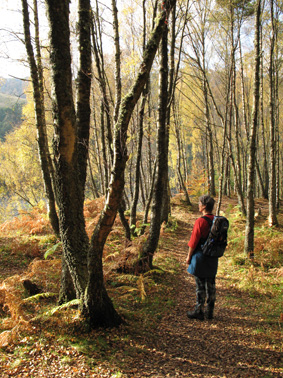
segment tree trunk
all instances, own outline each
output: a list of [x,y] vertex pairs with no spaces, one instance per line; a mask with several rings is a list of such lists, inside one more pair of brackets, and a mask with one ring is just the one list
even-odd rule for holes
[[[234,39],[234,20],[235,16],[234,9],[233,5],[229,5],[230,11],[230,18],[231,40],[231,65],[230,78],[231,82],[230,87],[230,112],[229,117],[230,131],[227,137],[230,156],[234,177],[234,188],[237,194],[239,206],[243,215],[246,216],[246,211],[244,202],[244,198],[242,190],[241,179],[241,168],[239,154],[239,134],[238,109],[236,101],[236,71],[235,54],[237,45]],[[235,135],[236,145],[236,152],[234,156],[231,140],[232,130],[232,124],[234,120]],[[240,25],[239,27],[238,36],[240,39]]]
[[136,213],[139,196],[140,178],[140,170],[142,155],[143,128],[144,114],[145,105],[146,101],[146,90],[143,94],[141,105],[141,108],[139,112],[138,138],[137,155],[136,161],[135,172],[134,189],[132,202],[131,206],[130,217],[130,222],[131,232],[132,234],[136,234],[135,230],[136,224]]
[[100,106],[100,117],[101,123],[100,121],[101,138],[102,152],[102,156],[104,171],[104,182],[103,186],[105,189],[104,194],[106,194],[109,183],[109,171],[107,155],[107,149],[106,145],[105,134],[104,109],[104,103],[102,99]]
[[[263,78],[264,80],[263,65],[263,54],[261,54],[261,63],[260,67],[261,73],[260,97],[260,119],[261,133],[261,137],[263,156],[263,184],[264,186],[263,195],[265,199],[268,199],[269,178],[268,163],[267,161],[266,144],[265,128],[264,121],[264,106],[263,108],[264,102],[264,85]],[[261,50],[262,52],[262,27],[260,31],[260,36]]]
[[[94,132],[94,146],[95,144],[94,152],[95,150],[94,155],[96,159],[96,163],[98,168],[100,180],[100,192],[104,195],[106,190],[105,187],[104,170],[105,164],[102,164],[103,159],[102,156],[102,152],[100,148],[98,128],[96,115],[95,108],[95,101],[94,90],[92,87],[92,106],[93,112]],[[102,134],[102,131],[100,127],[100,133]],[[103,141],[103,139],[101,135],[101,141]],[[105,174],[108,176],[108,173]]]
[[143,246],[141,254],[138,262],[139,270],[143,272],[152,268],[153,256],[158,244],[160,234],[161,218],[161,211],[163,199],[163,191],[167,189],[167,181],[163,180],[167,177],[164,174],[164,170],[168,168],[168,163],[166,164],[168,160],[167,137],[166,132],[167,122],[168,87],[168,54],[167,50],[168,41],[167,39],[168,31],[167,24],[162,36],[162,42],[160,48],[160,77],[159,86],[158,119],[157,155],[157,169],[156,178],[153,195],[153,202],[151,210],[151,220],[149,234],[147,240]]
[[95,181],[95,179],[93,175],[93,171],[92,166],[90,159],[90,156],[88,156],[88,166],[90,179],[91,185],[91,189],[93,196],[93,198],[99,198],[99,195]]
[[121,222],[124,229],[125,234],[125,238],[130,241],[131,239],[131,231],[128,220],[127,219],[125,215],[126,206],[126,202],[124,198],[122,198],[120,205],[118,209],[119,217]]
[[[118,11],[116,4],[116,0],[112,0],[113,27],[114,34],[115,52],[115,79],[116,97],[114,111],[114,122],[116,123],[118,119],[119,113],[119,109],[121,102],[121,94],[122,90],[121,79],[121,70],[120,68],[121,64],[120,60],[121,54],[120,50],[119,35]],[[125,232],[125,236],[129,241],[131,238],[131,232],[129,224],[125,216],[124,212],[126,209],[126,202],[122,199],[118,210],[119,216]]]
[[209,112],[209,108],[207,92],[206,83],[204,79],[204,92],[205,108],[205,112],[206,126],[208,141],[208,155],[207,153],[208,161],[208,182],[209,186],[208,191],[211,196],[216,196],[215,183],[214,161],[213,150],[213,136],[211,128]]
[[60,232],[63,245],[63,253],[73,281],[77,298],[83,299],[87,281],[87,253],[89,246],[89,242],[85,227],[83,211],[88,148],[90,108],[89,104],[90,78],[87,74],[90,70],[90,13],[90,5],[88,0],[81,0],[79,9],[80,15],[79,23],[80,29],[80,43],[84,43],[84,49],[81,49],[80,66],[78,81],[78,121],[76,117],[75,108],[73,100],[70,45],[69,14],[69,3],[55,0],[46,0],[50,25],[51,59],[54,97],[53,101],[54,123],[54,157],[56,192],[59,209]]
[[112,0],[112,4],[113,24],[114,37],[115,49],[115,84],[116,92],[115,90],[116,96],[114,114],[114,122],[116,123],[118,119],[120,105],[121,103],[121,94],[122,90],[121,77],[121,71],[120,67],[121,65],[120,61],[121,55],[119,37],[119,31],[118,12],[116,4],[116,0]]
[[179,124],[178,119],[176,114],[176,110],[175,109],[174,114],[175,133],[177,145],[177,172],[181,190],[183,190],[185,197],[185,201],[187,205],[191,206],[191,202],[189,196],[184,180],[181,170],[181,156],[182,152],[181,145],[181,137],[178,122]]
[[165,116],[166,118],[166,154],[167,158],[165,163],[164,161],[164,185],[162,205],[161,212],[161,223],[163,222],[168,223],[169,216],[171,211],[170,197],[169,174],[168,162],[169,148],[170,123],[171,107],[174,100],[174,94],[175,90],[174,86],[175,68],[175,55],[176,33],[176,4],[172,11],[171,36],[170,51],[170,68],[168,65],[168,31],[167,34],[167,43],[166,51],[167,59],[166,57],[167,64],[164,59],[164,63],[168,66],[163,68],[167,71],[167,78],[165,78],[167,85],[167,112]]
[[[139,196],[140,183],[140,179],[142,152],[143,137],[144,117],[146,102],[148,91],[148,82],[143,91],[140,109],[139,111],[138,124],[137,150],[137,154],[135,170],[134,190],[130,213],[130,223],[131,233],[136,236],[136,215],[137,207]],[[144,52],[146,41],[146,11],[145,0],[143,0],[143,50]]]
[[[113,142],[112,129],[112,124],[110,114],[110,106],[107,93],[106,77],[103,58],[103,54],[101,50],[102,48],[102,44],[101,39],[102,39],[99,21],[98,12],[98,4],[97,6],[96,19],[96,23],[92,22],[92,28],[91,26],[92,34],[92,39],[93,43],[92,45],[97,72],[100,91],[101,91],[102,101],[103,106],[100,110],[104,112],[103,119],[106,118],[106,130],[107,145],[108,153],[111,158],[111,162],[113,162],[113,150],[112,146]],[[95,29],[94,25],[97,25],[97,29]],[[108,176],[107,179],[108,182]]]
[[60,288],[59,295],[58,304],[61,305],[70,301],[76,298],[76,293],[71,275],[65,258],[62,256],[61,277]]
[[36,120],[37,133],[38,137],[37,139],[38,143],[39,155],[46,196],[48,203],[48,213],[50,222],[54,232],[58,237],[59,233],[59,222],[56,208],[55,197],[52,184],[53,170],[48,144],[46,125],[44,99],[43,74],[41,59],[39,38],[39,30],[37,6],[37,0],[34,0],[34,8],[35,30],[36,35],[35,38],[36,43],[37,59],[35,59],[34,53],[31,40],[30,29],[30,24],[27,0],[22,0],[22,7],[25,43],[30,69],[33,88],[34,101]]
[[272,28],[271,35],[270,52],[269,75],[269,99],[270,121],[270,146],[269,163],[270,167],[269,184],[269,225],[272,226],[278,225],[276,213],[276,149],[275,126],[275,103],[274,105],[275,97],[274,72],[274,56],[275,34],[274,5],[274,1],[272,0],[270,1],[271,13],[271,20]]
[[255,38],[255,55],[254,78],[254,86],[253,95],[254,99],[253,112],[253,118],[251,128],[249,134],[248,161],[247,192],[247,215],[245,237],[245,251],[251,259],[253,258],[254,244],[254,199],[255,177],[256,142],[256,134],[258,126],[259,103],[260,89],[260,36],[261,14],[261,0],[258,0],[256,7]]
[[211,127],[210,116],[208,96],[208,92],[207,87],[206,78],[204,74],[206,71],[206,60],[205,62],[206,57],[205,54],[206,50],[204,29],[201,33],[201,38],[202,50],[203,54],[202,55],[203,60],[202,62],[203,72],[202,70],[203,76],[203,86],[204,108],[205,120],[208,139],[208,151],[207,155],[208,159],[208,182],[209,186],[208,191],[211,196],[216,196],[215,183],[214,161],[213,150],[213,136]]
[[143,225],[141,230],[141,234],[145,234],[144,233],[148,220],[148,216],[150,209],[151,202],[153,197],[154,188],[156,173],[156,169],[157,163],[156,160],[154,165],[153,172],[153,173],[151,185],[148,196],[144,212]]

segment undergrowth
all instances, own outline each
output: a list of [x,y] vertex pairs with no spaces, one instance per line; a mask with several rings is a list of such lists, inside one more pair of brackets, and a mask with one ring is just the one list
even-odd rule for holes
[[[282,226],[269,228],[266,214],[256,215],[254,235],[254,258],[250,259],[244,251],[245,231],[245,221],[239,211],[238,207],[228,207],[225,214],[229,219],[230,223],[229,238],[229,243],[226,251],[224,257],[220,259],[219,275],[228,281],[231,286],[246,294],[252,298],[256,298],[258,304],[255,316],[264,316],[272,322],[277,323],[280,328],[283,319],[283,239]],[[280,224],[282,224],[282,214],[279,212],[278,217]]]
[[[35,209],[30,216],[24,214],[17,219],[7,222],[0,227],[2,242],[1,259],[15,268],[17,273],[13,270],[2,275],[3,280],[0,284],[0,347],[8,347],[21,341],[24,335],[31,337],[44,324],[44,331],[59,334],[63,338],[76,329],[81,322],[80,315],[78,311],[78,303],[71,302],[65,306],[57,306],[60,281],[61,261],[60,257],[62,249],[61,243],[48,231],[46,216],[40,221],[42,213]],[[107,242],[104,253],[104,270],[107,289],[118,311],[126,321],[142,322],[145,326],[149,322],[159,321],[167,309],[174,305],[171,281],[174,279],[175,268],[178,264],[166,251],[160,259],[156,254],[156,268],[151,271],[141,275],[127,274],[119,274],[116,269],[119,264],[123,254],[131,254],[136,256],[141,245],[146,236],[134,240],[129,245],[121,243],[123,231],[121,224],[116,221],[115,226]],[[89,231],[93,226],[93,220],[100,211],[100,204],[88,204],[85,213],[88,220],[87,226]],[[176,229],[177,224],[173,218],[166,230],[169,234]],[[36,286],[37,293],[29,293],[25,286],[26,282]],[[39,224],[43,227],[38,235],[31,232]],[[12,235],[16,232],[17,236],[13,238]]]
[[[135,334],[141,337],[150,330],[157,326],[161,318],[175,307],[175,291],[179,263],[171,253],[176,242],[175,232],[180,227],[178,222],[172,217],[167,227],[162,227],[159,248],[154,258],[155,269],[142,275],[136,275],[128,273],[118,273],[116,268],[131,254],[136,255],[146,235],[140,238],[135,238],[130,245],[124,244],[123,229],[118,219],[107,241],[104,253],[104,269],[107,290],[115,306],[126,322],[127,327],[122,326],[120,331],[110,330],[99,330],[86,333],[79,315],[76,301],[64,306],[57,306],[60,278],[61,260],[60,262],[61,247],[56,238],[48,230],[48,223],[45,216],[40,222],[37,218],[42,218],[42,213],[35,210],[31,217],[25,214],[16,221],[0,226],[1,258],[9,268],[6,273],[0,272],[0,343],[3,348],[1,358],[5,360],[10,358],[9,353],[13,353],[14,369],[20,368],[24,360],[42,348],[49,347],[53,354],[54,339],[58,345],[56,352],[60,356],[61,351],[70,351],[68,355],[62,353],[61,357],[68,366],[78,359],[78,352],[82,355],[85,363],[96,371],[103,362],[116,358],[118,353],[139,353],[139,346],[132,341],[131,335]],[[229,243],[225,256],[220,260],[219,276],[226,279],[232,287],[244,292],[249,296],[259,298],[258,312],[272,323],[282,321],[283,263],[283,238],[281,229],[268,228],[264,217],[257,217],[255,233],[255,256],[253,262],[244,255],[244,242],[245,222],[236,206],[228,205],[224,211],[230,222]],[[92,231],[103,201],[98,204],[89,203],[85,211],[88,232]],[[39,292],[33,295],[27,292],[23,284],[24,280],[29,280],[37,286]],[[41,230],[38,234],[33,231],[37,226]],[[21,229],[21,219],[24,225]],[[116,338],[120,340],[113,344]]]

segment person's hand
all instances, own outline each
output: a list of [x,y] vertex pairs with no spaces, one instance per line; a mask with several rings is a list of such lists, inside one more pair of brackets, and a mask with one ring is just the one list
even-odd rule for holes
[[188,256],[186,260],[186,264],[189,265],[191,262],[191,257]]

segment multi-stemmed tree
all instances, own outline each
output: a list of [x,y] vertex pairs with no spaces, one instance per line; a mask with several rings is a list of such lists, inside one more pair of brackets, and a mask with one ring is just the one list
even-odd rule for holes
[[128,157],[126,144],[128,127],[133,110],[147,81],[158,46],[164,30],[167,26],[167,18],[175,0],[163,2],[161,10],[156,20],[154,29],[146,45],[142,61],[136,78],[127,95],[122,99],[114,129],[113,148],[113,162],[109,187],[104,208],[90,241],[86,233],[83,211],[89,136],[90,113],[91,55],[91,12],[89,0],[79,0],[79,41],[80,63],[77,81],[77,105],[75,109],[72,86],[73,82],[71,63],[69,21],[69,2],[54,0],[46,0],[50,27],[50,50],[53,82],[54,142],[54,160],[56,193],[59,210],[60,232],[63,245],[64,256],[76,291],[76,296],[81,302],[81,309],[92,327],[118,325],[121,321],[106,291],[103,280],[102,256],[104,245],[113,224],[122,199],[124,187],[124,173]]

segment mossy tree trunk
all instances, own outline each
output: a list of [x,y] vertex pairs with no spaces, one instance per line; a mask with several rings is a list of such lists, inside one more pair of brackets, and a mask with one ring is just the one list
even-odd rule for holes
[[[164,69],[164,79],[167,84],[167,110],[165,115],[166,119],[165,140],[165,144],[166,152],[165,150],[166,159],[164,162],[163,170],[164,178],[164,184],[162,204],[161,213],[161,223],[168,223],[169,217],[171,210],[169,176],[168,158],[169,154],[170,121],[171,112],[171,108],[173,104],[174,98],[174,94],[175,86],[174,88],[175,68],[175,56],[176,34],[176,7],[175,5],[172,11],[171,34],[170,49],[170,53],[169,58],[167,53],[168,47],[168,35],[167,38],[167,46],[166,51],[162,49],[166,49],[163,42],[161,54],[166,53],[167,59],[166,56],[163,58],[164,64],[163,71]],[[164,107],[165,105],[165,97],[164,99]],[[165,64],[168,64],[166,69]],[[167,78],[165,77],[167,72]]]
[[59,210],[60,232],[63,245],[63,252],[66,263],[70,272],[75,289],[77,298],[83,299],[87,281],[87,254],[89,246],[89,240],[85,228],[85,223],[83,211],[89,135],[89,124],[90,112],[89,99],[91,78],[89,74],[91,61],[90,38],[90,7],[89,0],[80,0],[79,7],[79,42],[81,47],[80,66],[78,77],[77,114],[76,114],[73,98],[70,44],[69,15],[69,2],[53,0],[46,0],[50,26],[51,62],[52,68],[53,90],[54,136],[54,158],[56,191]]
[[167,129],[167,116],[168,94],[168,54],[167,50],[168,46],[168,31],[167,26],[162,35],[162,42],[160,48],[160,63],[159,86],[158,113],[157,159],[157,169],[155,182],[154,186],[152,207],[151,210],[151,220],[150,224],[149,235],[143,247],[138,263],[139,270],[142,272],[146,271],[152,268],[153,256],[158,244],[160,233],[160,229],[162,217],[163,191],[167,190],[167,176],[163,173],[168,167]]
[[27,0],[22,0],[22,8],[24,31],[25,46],[26,48],[30,69],[33,88],[33,92],[35,112],[37,133],[38,148],[40,161],[44,184],[46,196],[48,203],[48,214],[51,225],[54,232],[58,237],[59,233],[59,222],[56,208],[56,204],[52,181],[54,174],[48,144],[46,126],[44,96],[43,73],[41,58],[39,35],[39,29],[37,5],[37,0],[33,1],[35,36],[36,57],[35,57],[31,39],[29,13]]

